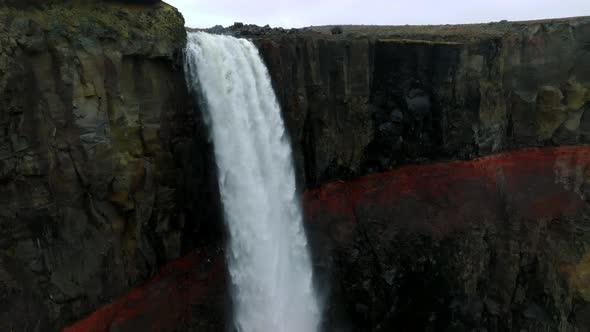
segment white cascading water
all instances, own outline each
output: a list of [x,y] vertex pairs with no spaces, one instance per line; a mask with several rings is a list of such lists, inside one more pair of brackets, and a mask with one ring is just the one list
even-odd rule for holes
[[234,317],[236,330],[243,332],[313,332],[318,330],[320,310],[312,282],[312,269],[297,196],[291,150],[269,75],[256,47],[246,39],[197,32],[189,33],[185,60],[188,83],[193,93],[202,93],[207,105],[204,110],[211,132],[219,175],[218,179],[225,217],[230,236],[227,253],[229,270],[233,286]]

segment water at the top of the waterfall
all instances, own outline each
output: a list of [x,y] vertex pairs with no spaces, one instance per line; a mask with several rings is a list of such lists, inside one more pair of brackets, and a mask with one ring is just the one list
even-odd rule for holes
[[227,250],[229,270],[233,286],[234,318],[237,330],[247,332],[312,332],[318,329],[320,309],[313,285],[311,263],[296,193],[295,178],[291,149],[268,73],[256,47],[249,40],[198,32],[189,34],[186,55],[186,73],[193,92],[200,89],[206,105],[203,110],[210,123],[210,131],[213,141],[219,177],[219,187],[230,237]]

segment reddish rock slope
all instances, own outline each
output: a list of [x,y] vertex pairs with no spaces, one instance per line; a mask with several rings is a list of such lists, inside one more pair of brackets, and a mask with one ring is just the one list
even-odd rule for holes
[[[590,283],[585,272],[589,270],[590,240],[584,233],[590,226],[587,217],[590,213],[587,201],[590,176],[590,146],[525,149],[469,161],[459,161],[405,167],[344,182],[334,182],[304,193],[303,200],[319,283],[326,296],[326,328],[342,327],[353,330],[413,330],[486,327],[490,330],[505,330],[518,327],[537,330],[588,326]],[[145,286],[130,293],[63,332],[108,331],[173,331],[182,327],[221,309],[224,296],[222,260],[205,263],[203,255],[196,253],[171,264]],[[204,310],[196,315],[192,311],[195,306]]]
[[184,257],[168,264],[155,276],[144,285],[131,291],[118,299],[100,309],[88,317],[69,327],[65,328],[62,332],[96,332],[119,331],[132,332],[193,330],[204,331],[213,331],[222,326],[225,288],[225,269],[224,262],[220,255],[213,255],[200,251],[196,251]]

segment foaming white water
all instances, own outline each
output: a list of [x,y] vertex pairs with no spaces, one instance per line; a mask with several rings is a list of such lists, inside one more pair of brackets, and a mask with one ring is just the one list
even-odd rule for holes
[[318,329],[320,309],[312,284],[312,270],[296,190],[292,154],[276,99],[267,70],[259,55],[257,48],[248,40],[198,32],[189,33],[186,54],[186,71],[190,87],[194,93],[202,92],[207,105],[205,110],[212,136],[219,176],[219,187],[230,237],[227,251],[229,271],[233,285],[233,296],[236,330],[244,332],[312,332]]

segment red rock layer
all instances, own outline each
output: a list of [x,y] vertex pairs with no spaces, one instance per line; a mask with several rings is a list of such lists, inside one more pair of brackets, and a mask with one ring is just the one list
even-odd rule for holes
[[[357,223],[370,223],[382,230],[380,235],[383,239],[392,238],[390,233],[402,230],[423,233],[436,237],[444,237],[473,223],[527,222],[576,215],[585,207],[583,191],[590,178],[590,146],[529,149],[496,155],[469,161],[457,161],[399,168],[385,173],[373,174],[348,181],[334,182],[304,193],[303,202],[309,235],[316,254],[327,254],[333,244],[345,244],[353,235]],[[193,253],[168,265],[156,276],[145,285],[130,292],[81,321],[63,330],[63,332],[148,331],[173,331],[189,320],[195,306],[210,307],[224,297],[224,269],[221,257],[209,263],[202,253]]]
[[386,229],[404,229],[426,233],[436,236],[444,236],[471,223],[490,223],[508,220],[532,220],[577,214],[584,205],[583,188],[590,179],[590,146],[569,146],[530,149],[500,154],[469,161],[456,161],[426,165],[404,167],[383,173],[377,173],[344,182],[333,182],[316,189],[305,192],[303,202],[309,227],[314,234],[317,228],[322,228],[321,234],[328,234],[338,242],[345,242],[355,222],[378,223],[387,224]]
[[219,309],[219,303],[223,301],[225,272],[223,258],[210,259],[202,252],[194,252],[168,264],[155,276],[144,285],[129,292],[118,299],[98,310],[86,318],[62,330],[62,332],[95,332],[118,331],[134,332],[161,331],[175,331],[196,324],[191,321],[191,316],[195,315],[195,311],[216,308],[217,314],[222,314],[223,308]]

